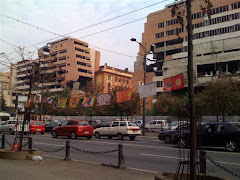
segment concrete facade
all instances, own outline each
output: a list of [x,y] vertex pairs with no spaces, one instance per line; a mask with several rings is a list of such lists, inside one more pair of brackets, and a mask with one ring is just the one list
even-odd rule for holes
[[[240,77],[240,0],[213,0],[211,1],[213,5],[211,19],[208,18],[200,9],[201,5],[204,5],[202,0],[196,0],[192,2],[193,39],[193,49],[194,71],[195,86],[205,86],[207,82],[218,77],[220,75],[226,75],[231,76],[236,79]],[[168,78],[183,73],[185,82],[185,87],[187,87],[187,23],[184,17],[184,25],[181,26],[177,21],[176,17],[172,17],[171,10],[174,3],[168,5],[162,10],[149,14],[144,27],[144,31],[141,44],[146,44],[147,51],[150,52],[150,47],[152,43],[156,47],[154,48],[153,57],[157,62],[152,66],[156,66],[155,77],[151,80],[157,82],[157,94],[163,92],[163,79]],[[143,51],[141,47],[139,47],[139,54],[134,65],[134,72],[143,71],[143,59],[142,57]],[[134,88],[137,89],[137,83],[133,82]],[[182,3],[185,1],[181,1],[177,3]],[[177,31],[179,32],[177,36]]]
[[132,75],[133,73],[128,71],[128,69],[123,70],[116,68],[108,66],[105,64],[104,66],[100,66],[99,70],[96,72],[95,73],[95,84],[103,88],[102,93],[107,93],[111,91],[113,89],[121,87],[128,88],[132,88]]
[[12,102],[11,98],[12,98],[10,91],[10,73],[8,72],[0,72],[0,99],[4,98],[5,99],[5,103],[7,107],[14,107],[14,105],[10,102]]

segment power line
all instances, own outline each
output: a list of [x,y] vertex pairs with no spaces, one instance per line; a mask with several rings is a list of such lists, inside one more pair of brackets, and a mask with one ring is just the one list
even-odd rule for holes
[[[0,15],[4,17],[10,18],[17,21],[33,27],[35,27],[39,29],[55,35],[57,35],[61,37],[65,37],[67,35],[83,30],[105,23],[119,18],[133,13],[137,12],[155,5],[160,4],[166,1],[169,1],[167,0],[163,0],[157,3],[152,4],[136,10],[120,15],[113,18],[108,19],[98,23],[82,28],[71,32],[66,34],[62,35],[59,34],[45,29],[31,24],[17,19],[3,14]],[[51,39],[37,43],[27,47],[25,48],[29,48],[43,43],[46,42],[57,39],[58,38],[53,38]],[[9,55],[14,53],[16,52],[12,52],[7,55]],[[112,27],[111,29],[113,29]],[[122,54],[121,52],[120,54]]]

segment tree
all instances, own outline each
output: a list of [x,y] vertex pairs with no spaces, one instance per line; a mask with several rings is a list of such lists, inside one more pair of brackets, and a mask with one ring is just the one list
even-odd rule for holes
[[234,112],[236,112],[240,109],[239,105],[240,99],[240,89],[239,85],[237,81],[232,79],[233,78],[225,77],[224,76],[214,81],[209,82],[205,89],[202,93],[201,95],[202,101],[202,105],[206,107],[205,110],[209,109],[213,112],[217,113],[220,112],[223,118],[223,121],[225,121],[225,116],[230,114],[234,114]]
[[6,111],[6,103],[3,93],[3,88],[0,89],[1,90],[0,95],[0,111]]

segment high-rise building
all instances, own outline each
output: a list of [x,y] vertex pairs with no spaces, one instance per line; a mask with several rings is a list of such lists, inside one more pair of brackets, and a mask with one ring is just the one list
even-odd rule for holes
[[[192,0],[193,46],[194,78],[194,86],[200,88],[206,85],[207,82],[216,79],[220,75],[227,75],[236,78],[240,76],[240,0],[211,0],[213,6],[211,10],[211,18],[209,19],[208,15],[201,11],[201,6],[205,6],[202,0]],[[156,67],[155,75],[151,80],[157,82],[157,88],[156,90],[158,94],[164,91],[163,88],[164,84],[163,79],[168,78],[183,73],[185,81],[185,87],[187,87],[187,52],[188,48],[187,39],[187,25],[186,18],[183,17],[184,24],[180,25],[177,18],[172,16],[171,12],[172,8],[175,3],[164,6],[166,8],[148,15],[144,28],[144,32],[142,35],[142,45],[146,44],[147,51],[150,51],[150,47],[153,43],[154,47],[153,58],[157,61],[152,65],[147,67],[147,71],[153,71],[152,67]],[[141,47],[139,47],[139,54],[134,65],[133,83],[134,88],[137,89],[140,81],[144,81],[138,78],[143,76],[143,55],[144,53]],[[183,6],[185,6],[185,0],[177,2]],[[135,78],[139,82],[134,82]]]
[[95,73],[96,78],[95,80],[95,84],[103,88],[102,93],[107,93],[111,91],[113,89],[122,87],[123,88],[131,88],[132,86],[132,75],[133,73],[128,71],[128,67],[124,70],[108,66],[105,64],[104,66],[100,66],[99,70]]
[[[10,73],[8,72],[0,72],[0,104],[4,98],[6,107],[14,107],[14,104],[12,104],[12,100],[11,99],[12,97],[10,93]],[[1,106],[0,110],[1,112],[2,108]]]
[[95,50],[88,47],[88,43],[69,37],[70,38],[65,38],[52,42],[47,43],[47,45],[41,48],[38,52],[39,59],[33,60],[28,60],[19,62],[12,66],[12,82],[16,81],[14,89],[16,91],[27,92],[29,88],[29,73],[36,75],[37,78],[33,79],[35,84],[33,88],[33,93],[40,93],[43,85],[43,89],[47,89],[51,92],[61,92],[66,85],[70,81],[74,82],[78,82],[80,88],[86,85],[87,81],[94,81],[94,77],[95,73],[99,68],[100,60],[100,52]]

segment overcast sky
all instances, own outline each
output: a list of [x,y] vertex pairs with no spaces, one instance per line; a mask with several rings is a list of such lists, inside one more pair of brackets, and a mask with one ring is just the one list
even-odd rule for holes
[[[45,29],[52,32],[63,35],[95,24],[147,6],[163,1],[147,0],[0,0],[0,19],[1,23],[0,32],[0,39],[4,40],[17,46],[23,46],[27,47],[33,45],[34,46],[27,49],[36,52],[38,48],[53,40],[50,39],[60,37],[55,35],[30,26],[17,21],[10,18],[6,18],[5,15]],[[165,5],[173,2],[175,0],[164,0],[166,1],[137,12],[104,23],[67,35],[82,40],[89,43],[90,47],[100,51],[101,55],[100,63],[102,66],[105,62],[110,66],[123,69],[128,67],[130,71],[133,71],[134,63],[138,50],[138,44],[129,40],[133,37],[141,42],[141,36],[144,30],[144,23],[146,22],[146,16],[150,13],[162,9]],[[14,51],[13,47],[5,42],[0,41],[0,52],[4,52],[8,54]],[[100,33],[92,35],[91,34],[137,20],[142,18],[145,18],[145,19],[116,28]],[[120,55],[92,47],[91,45],[127,55],[127,56]],[[16,62],[20,60],[17,54],[11,54],[12,61]],[[0,64],[0,71],[6,70],[2,64]],[[33,44],[45,41],[47,42],[36,45]],[[7,61],[2,57],[0,61]],[[34,57],[38,57],[36,53]]]

